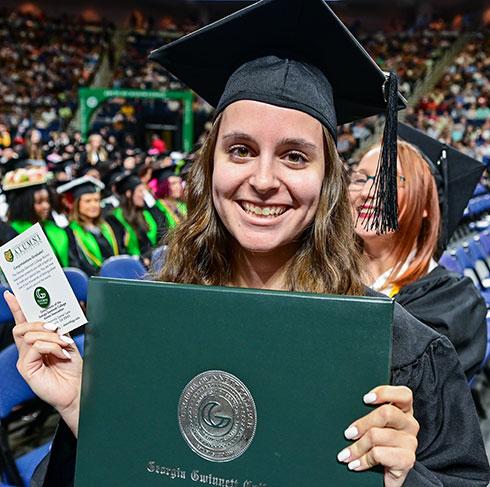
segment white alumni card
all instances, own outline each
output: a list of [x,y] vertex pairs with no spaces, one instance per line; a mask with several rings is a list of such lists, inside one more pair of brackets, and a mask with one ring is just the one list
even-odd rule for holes
[[64,334],[88,322],[60,265],[40,224],[37,223],[4,245],[0,247],[0,266],[11,288],[17,299],[24,314],[29,322],[40,321],[47,322],[59,325],[58,333]]

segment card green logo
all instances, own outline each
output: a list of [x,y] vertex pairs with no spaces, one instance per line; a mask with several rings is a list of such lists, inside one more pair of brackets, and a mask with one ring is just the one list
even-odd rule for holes
[[50,302],[50,297],[48,293],[45,288],[41,287],[37,287],[34,291],[34,298],[36,302],[39,306],[43,308],[47,308],[49,306]]
[[14,256],[11,250],[10,249],[4,252],[4,254],[5,260],[10,263],[13,262],[14,258]]

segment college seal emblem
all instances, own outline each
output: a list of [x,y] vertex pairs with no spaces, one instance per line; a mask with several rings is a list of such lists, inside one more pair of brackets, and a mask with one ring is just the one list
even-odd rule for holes
[[9,249],[10,250],[6,250],[4,253],[5,260],[10,263],[13,262],[14,258],[14,256],[11,250]]
[[178,408],[178,417],[180,430],[187,444],[195,453],[209,461],[218,462],[227,462],[239,457],[250,445],[254,437],[257,421],[256,407],[252,395],[246,386],[235,376],[227,372],[213,370],[204,372],[193,378],[185,387],[180,398]]

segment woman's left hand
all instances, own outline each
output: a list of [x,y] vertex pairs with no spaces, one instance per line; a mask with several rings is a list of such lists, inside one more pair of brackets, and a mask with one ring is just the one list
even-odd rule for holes
[[348,464],[348,468],[355,471],[363,471],[378,465],[384,466],[384,487],[402,487],[409,472],[413,467],[416,461],[417,437],[419,425],[413,415],[413,397],[412,392],[409,388],[402,386],[379,386],[363,397],[366,404],[379,406],[370,413],[351,424],[345,432],[345,438],[357,441],[338,454],[338,460]]

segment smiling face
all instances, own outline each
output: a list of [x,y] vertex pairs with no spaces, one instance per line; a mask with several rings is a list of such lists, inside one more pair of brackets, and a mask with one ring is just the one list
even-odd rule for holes
[[[385,240],[389,239],[393,232],[379,236],[375,230],[366,227],[366,222],[373,217],[376,204],[372,191],[380,153],[380,148],[378,147],[366,153],[359,163],[351,177],[351,182],[349,185],[349,194],[352,207],[353,217],[356,224],[355,227],[356,234],[360,236],[363,240],[375,240],[373,239]],[[404,177],[400,172],[400,165],[399,162],[397,170],[398,176],[397,181],[398,209],[402,208],[405,194],[404,189]],[[367,181],[364,185],[360,184],[355,184],[355,180],[362,180]]]
[[34,210],[40,222],[46,220],[49,216],[51,208],[48,191],[45,189],[38,189],[34,194]]
[[225,109],[219,131],[214,156],[214,169],[212,183],[213,202],[221,221],[243,249],[252,252],[267,252],[293,244],[297,238],[311,223],[317,210],[325,171],[323,126],[317,120],[302,112],[247,100],[233,103]]
[[101,212],[100,201],[100,193],[96,192],[94,193],[86,193],[81,195],[79,199],[78,206],[79,204],[78,210],[80,215],[83,219],[91,221],[95,220],[99,217]]

